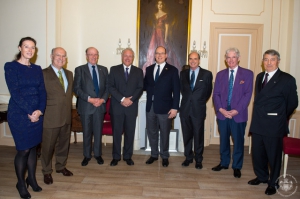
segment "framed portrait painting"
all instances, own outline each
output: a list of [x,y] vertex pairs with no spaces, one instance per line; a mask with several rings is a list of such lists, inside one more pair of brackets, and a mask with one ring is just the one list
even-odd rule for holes
[[190,26],[191,0],[138,0],[138,53],[138,65],[145,73],[146,67],[147,67],[155,63],[155,49],[159,46],[163,46],[166,48],[168,56],[166,61],[170,64],[175,66],[180,72],[182,67],[187,63],[188,48],[189,40]]

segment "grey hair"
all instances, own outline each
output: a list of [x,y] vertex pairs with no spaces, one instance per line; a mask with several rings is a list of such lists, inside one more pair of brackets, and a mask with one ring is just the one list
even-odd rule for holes
[[235,52],[238,58],[240,57],[240,52],[237,48],[233,47],[228,48],[225,52],[225,58],[227,58],[227,54],[230,52]]
[[135,57],[135,55],[134,51],[130,48],[126,48],[122,51],[122,55],[123,57],[123,53],[127,50],[131,51],[133,53],[133,57]]
[[268,55],[277,56],[277,59],[280,60],[280,56],[279,52],[273,49],[270,49],[264,52],[266,53],[263,54],[263,58],[267,53]]

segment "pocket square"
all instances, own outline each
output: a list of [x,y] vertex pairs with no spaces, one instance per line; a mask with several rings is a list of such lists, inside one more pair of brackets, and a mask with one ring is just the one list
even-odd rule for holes
[[242,79],[240,82],[240,84],[244,84],[245,83]]
[[204,80],[200,80],[198,81],[202,81]]

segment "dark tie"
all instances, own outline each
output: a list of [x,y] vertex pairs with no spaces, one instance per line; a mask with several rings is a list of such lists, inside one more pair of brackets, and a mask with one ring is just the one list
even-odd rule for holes
[[262,84],[262,87],[263,89],[268,82],[268,78],[269,74],[267,73],[266,72],[264,80]]
[[231,72],[229,82],[228,95],[227,106],[230,106],[231,104],[232,93],[233,87],[233,79],[234,81],[233,74],[234,70],[230,70]]
[[193,92],[194,86],[195,77],[195,73],[193,70],[192,72],[190,82],[190,87]]
[[125,76],[126,82],[128,79],[128,74],[129,76],[128,72],[128,69],[130,68],[126,67]]
[[159,65],[156,66],[158,67],[155,75],[155,83],[157,81],[159,77],[160,67]]
[[92,66],[93,70],[92,72],[93,74],[93,82],[95,90],[97,96],[98,98],[99,92],[99,87],[97,75],[95,68],[95,66]]

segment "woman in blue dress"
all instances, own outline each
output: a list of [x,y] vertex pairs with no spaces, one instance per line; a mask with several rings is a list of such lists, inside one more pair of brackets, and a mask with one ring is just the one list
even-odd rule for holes
[[[40,66],[30,63],[30,59],[34,56],[36,49],[36,41],[30,37],[26,37],[21,39],[18,46],[19,52],[16,56],[15,60],[11,62],[7,62],[4,67],[6,83],[8,87],[11,96],[8,107],[8,123],[15,142],[17,153],[14,160],[15,170],[18,181],[16,185],[21,198],[31,198],[31,196],[27,189],[29,185],[32,187],[33,191],[38,192],[43,189],[37,184],[36,177],[36,166],[37,162],[36,147],[42,140],[43,114],[46,104],[46,94],[43,77],[42,70]],[[25,181],[26,170],[28,170],[28,176]]]

